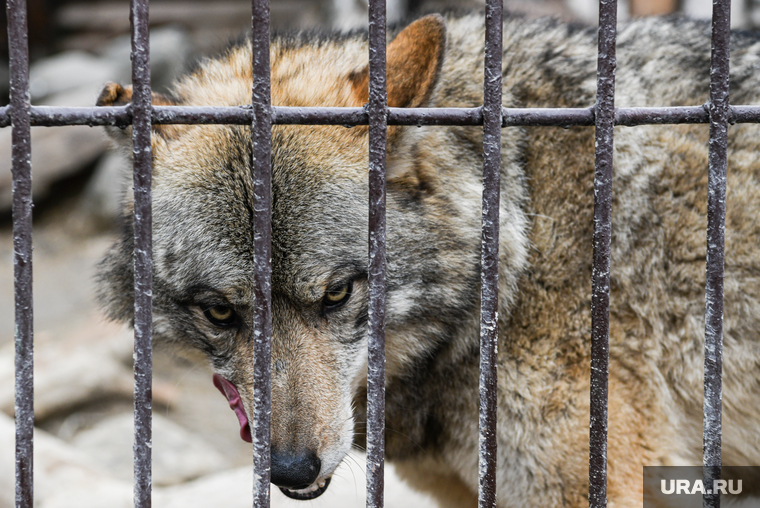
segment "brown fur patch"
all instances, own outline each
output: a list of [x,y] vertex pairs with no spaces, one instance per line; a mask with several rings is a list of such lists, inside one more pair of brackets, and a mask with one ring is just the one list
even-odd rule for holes
[[[446,40],[446,30],[443,18],[439,15],[430,15],[416,21],[403,30],[391,43],[387,49],[387,103],[389,107],[420,107],[426,104],[430,98],[438,79],[442,65]],[[365,67],[360,71],[349,76],[357,103],[364,104],[368,102],[369,68]]]

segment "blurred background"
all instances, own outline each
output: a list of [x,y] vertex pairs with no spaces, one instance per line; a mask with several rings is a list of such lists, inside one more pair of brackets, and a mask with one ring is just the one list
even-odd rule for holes
[[[34,195],[35,401],[38,433],[35,438],[35,507],[132,507],[132,333],[127,328],[105,321],[95,302],[93,278],[96,264],[117,234],[119,204],[130,179],[130,164],[119,155],[108,151],[109,145],[101,128],[75,127],[32,129]],[[202,361],[159,349],[155,355],[154,406],[154,507],[215,507],[251,507],[251,447],[239,439],[236,417],[211,383],[211,372]],[[108,81],[130,82],[129,1],[28,0],[29,16],[32,103],[69,106],[92,106],[101,88]],[[219,49],[250,27],[250,2],[233,0],[153,0],[150,6],[152,85],[158,91],[167,87],[195,58]],[[13,270],[11,216],[11,129],[0,129],[0,508],[11,508],[14,499],[13,356]],[[271,0],[272,28],[284,30],[320,27],[347,31],[367,24],[365,0]],[[328,492],[310,505],[337,507],[364,506],[365,480],[363,455],[356,453],[339,469]],[[530,17],[547,15],[594,25],[598,14],[595,0],[506,0],[506,9]],[[695,17],[710,18],[711,0],[619,0],[619,19],[680,12]],[[389,22],[448,8],[482,9],[482,0],[388,0]],[[388,507],[434,507],[430,500],[407,489],[388,466],[386,500]],[[760,26],[760,0],[732,0],[732,26],[749,29]],[[8,101],[7,38],[4,8],[0,15],[0,104]],[[273,506],[304,506],[274,491]]]

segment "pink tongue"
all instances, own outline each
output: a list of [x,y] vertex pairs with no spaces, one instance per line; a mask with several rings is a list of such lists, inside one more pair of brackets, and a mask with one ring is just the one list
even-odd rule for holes
[[250,443],[252,442],[250,427],[238,390],[233,384],[218,374],[214,374],[213,379],[213,383],[217,388],[227,399],[230,407],[236,414],[240,424],[240,435],[243,440]]

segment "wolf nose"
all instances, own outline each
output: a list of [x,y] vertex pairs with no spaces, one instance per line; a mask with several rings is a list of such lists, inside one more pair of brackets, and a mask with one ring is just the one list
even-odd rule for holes
[[318,477],[321,466],[321,461],[313,452],[307,452],[300,455],[272,450],[271,455],[271,482],[278,486],[296,490],[305,489],[314,483]]

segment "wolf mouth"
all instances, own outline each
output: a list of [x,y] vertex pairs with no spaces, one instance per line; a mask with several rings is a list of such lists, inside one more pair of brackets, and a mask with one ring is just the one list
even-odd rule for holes
[[324,478],[326,479],[316,481],[315,483],[305,489],[298,490],[294,490],[283,487],[278,487],[283,494],[291,499],[300,500],[312,500],[322,495],[327,489],[331,481],[331,477]]
[[[235,385],[219,374],[213,374],[213,383],[228,401],[230,407],[235,413],[238,418],[240,426],[240,435],[243,440],[250,443],[252,442],[252,438],[250,426],[240,395]],[[303,489],[291,489],[284,487],[277,486],[283,494],[291,499],[302,500],[309,500],[314,499],[322,495],[327,489],[331,481],[331,476],[317,481],[311,485]]]

